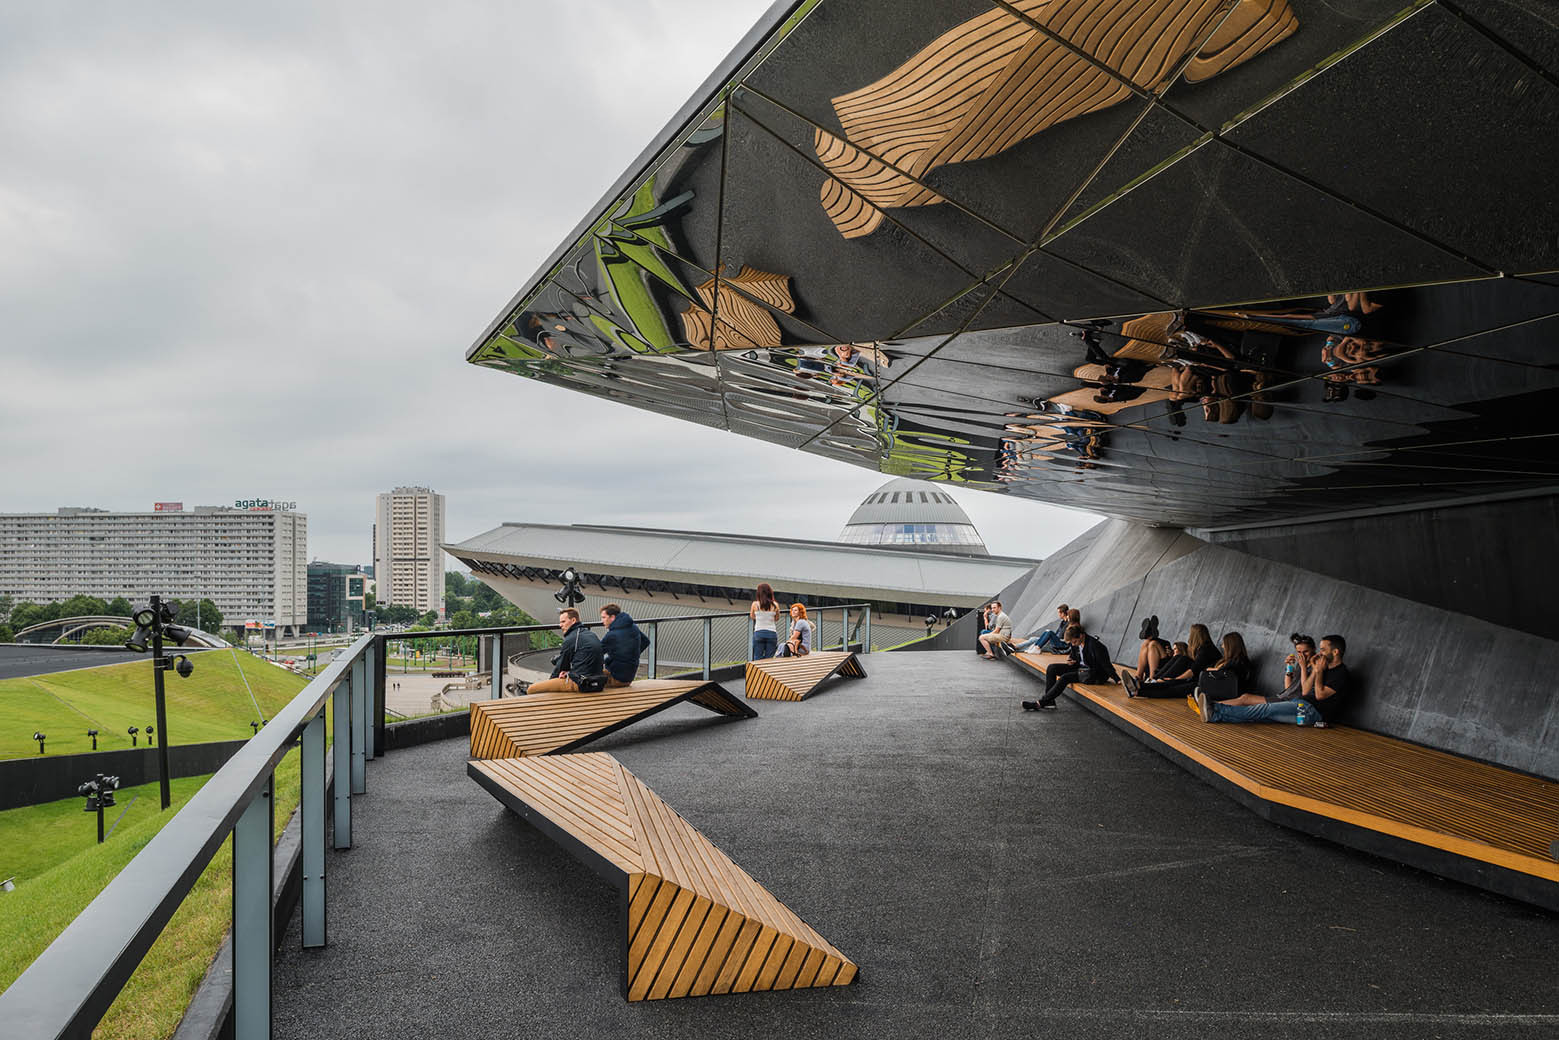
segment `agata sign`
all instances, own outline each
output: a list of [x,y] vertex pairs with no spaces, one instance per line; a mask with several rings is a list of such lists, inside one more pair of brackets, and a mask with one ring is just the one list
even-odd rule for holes
[[258,511],[296,511],[298,504],[294,501],[286,501],[266,499],[235,500],[235,508]]

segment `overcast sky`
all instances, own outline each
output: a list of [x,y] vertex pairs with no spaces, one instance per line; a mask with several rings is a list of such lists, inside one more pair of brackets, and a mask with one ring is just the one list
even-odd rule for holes
[[[55,2],[0,5],[0,342],[0,442],[6,447],[1,512],[49,510],[64,504],[147,510],[157,499],[216,505],[256,497],[294,500],[309,517],[311,556],[368,563],[374,494],[398,484],[426,484],[448,496],[448,537],[462,540],[505,521],[606,522],[830,539],[884,475],[465,364],[463,351],[768,6],[761,0],[579,0],[564,3],[272,0],[265,4]],[[977,491],[954,491],[996,553],[1045,555],[1098,518]],[[632,431],[614,443],[600,429]]]

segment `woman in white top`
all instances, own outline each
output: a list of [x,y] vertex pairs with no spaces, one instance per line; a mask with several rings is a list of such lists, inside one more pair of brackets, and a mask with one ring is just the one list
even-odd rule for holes
[[788,657],[810,654],[812,643],[813,625],[807,618],[805,605],[794,602],[790,607],[791,625],[790,635],[780,652],[781,656]]
[[777,620],[779,609],[771,586],[765,582],[758,585],[755,591],[756,598],[751,604],[749,613],[753,623],[751,659],[758,660],[774,657],[778,647]]

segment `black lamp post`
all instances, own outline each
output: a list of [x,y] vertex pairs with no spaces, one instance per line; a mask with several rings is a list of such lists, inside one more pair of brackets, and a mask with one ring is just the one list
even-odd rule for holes
[[[126,643],[127,649],[141,653],[147,652],[149,640],[152,653],[156,717],[155,726],[146,727],[149,743],[155,743],[152,738],[153,731],[163,734],[163,740],[157,745],[160,777],[161,809],[168,809],[171,804],[170,779],[167,745],[164,671],[172,667],[185,679],[193,672],[193,663],[185,656],[165,657],[163,640],[165,634],[179,646],[185,645],[192,635],[192,630],[173,623],[176,615],[172,603],[164,603],[158,595],[149,597],[149,605],[135,614],[136,631]],[[134,747],[137,728],[131,727],[132,743]]]
[[44,754],[45,746],[46,734],[40,731],[35,731],[32,738],[39,743],[39,755]]
[[153,726],[149,725],[143,730],[148,739],[149,746],[155,745],[154,733],[155,731]]
[[97,751],[97,744],[98,730],[94,729],[89,729],[86,734],[92,739],[92,750]]
[[132,738],[132,747],[138,746],[137,734],[140,732],[139,727],[132,726],[128,728],[127,732]]

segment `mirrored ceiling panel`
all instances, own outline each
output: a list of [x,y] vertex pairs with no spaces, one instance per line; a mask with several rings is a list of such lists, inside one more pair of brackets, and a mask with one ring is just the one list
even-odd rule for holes
[[1559,487],[1559,253],[1551,175],[1559,86],[1547,65],[1553,36],[1516,1],[1284,0],[826,0],[794,15],[773,11],[773,32],[613,194],[467,355],[473,363],[889,473],[949,481],[1157,524],[1216,527]]
[[[1559,194],[1550,189],[1559,167],[1559,86],[1444,8],[1433,4],[1390,28],[1367,47],[1357,49],[1225,133],[1227,139],[1320,186],[1497,271],[1547,270],[1559,263]],[[1434,125],[1433,134],[1403,134],[1403,125]]]
[[1292,88],[1321,66],[1352,49],[1364,45],[1382,29],[1429,0],[1240,0],[1209,40],[1198,57],[1162,94],[1165,104],[1200,127],[1216,132],[1233,119]]
[[1479,277],[1484,269],[1212,139],[1106,206],[1063,229],[1047,250],[1142,289],[1177,306],[1216,306],[1313,294],[1342,286],[1378,286]]

